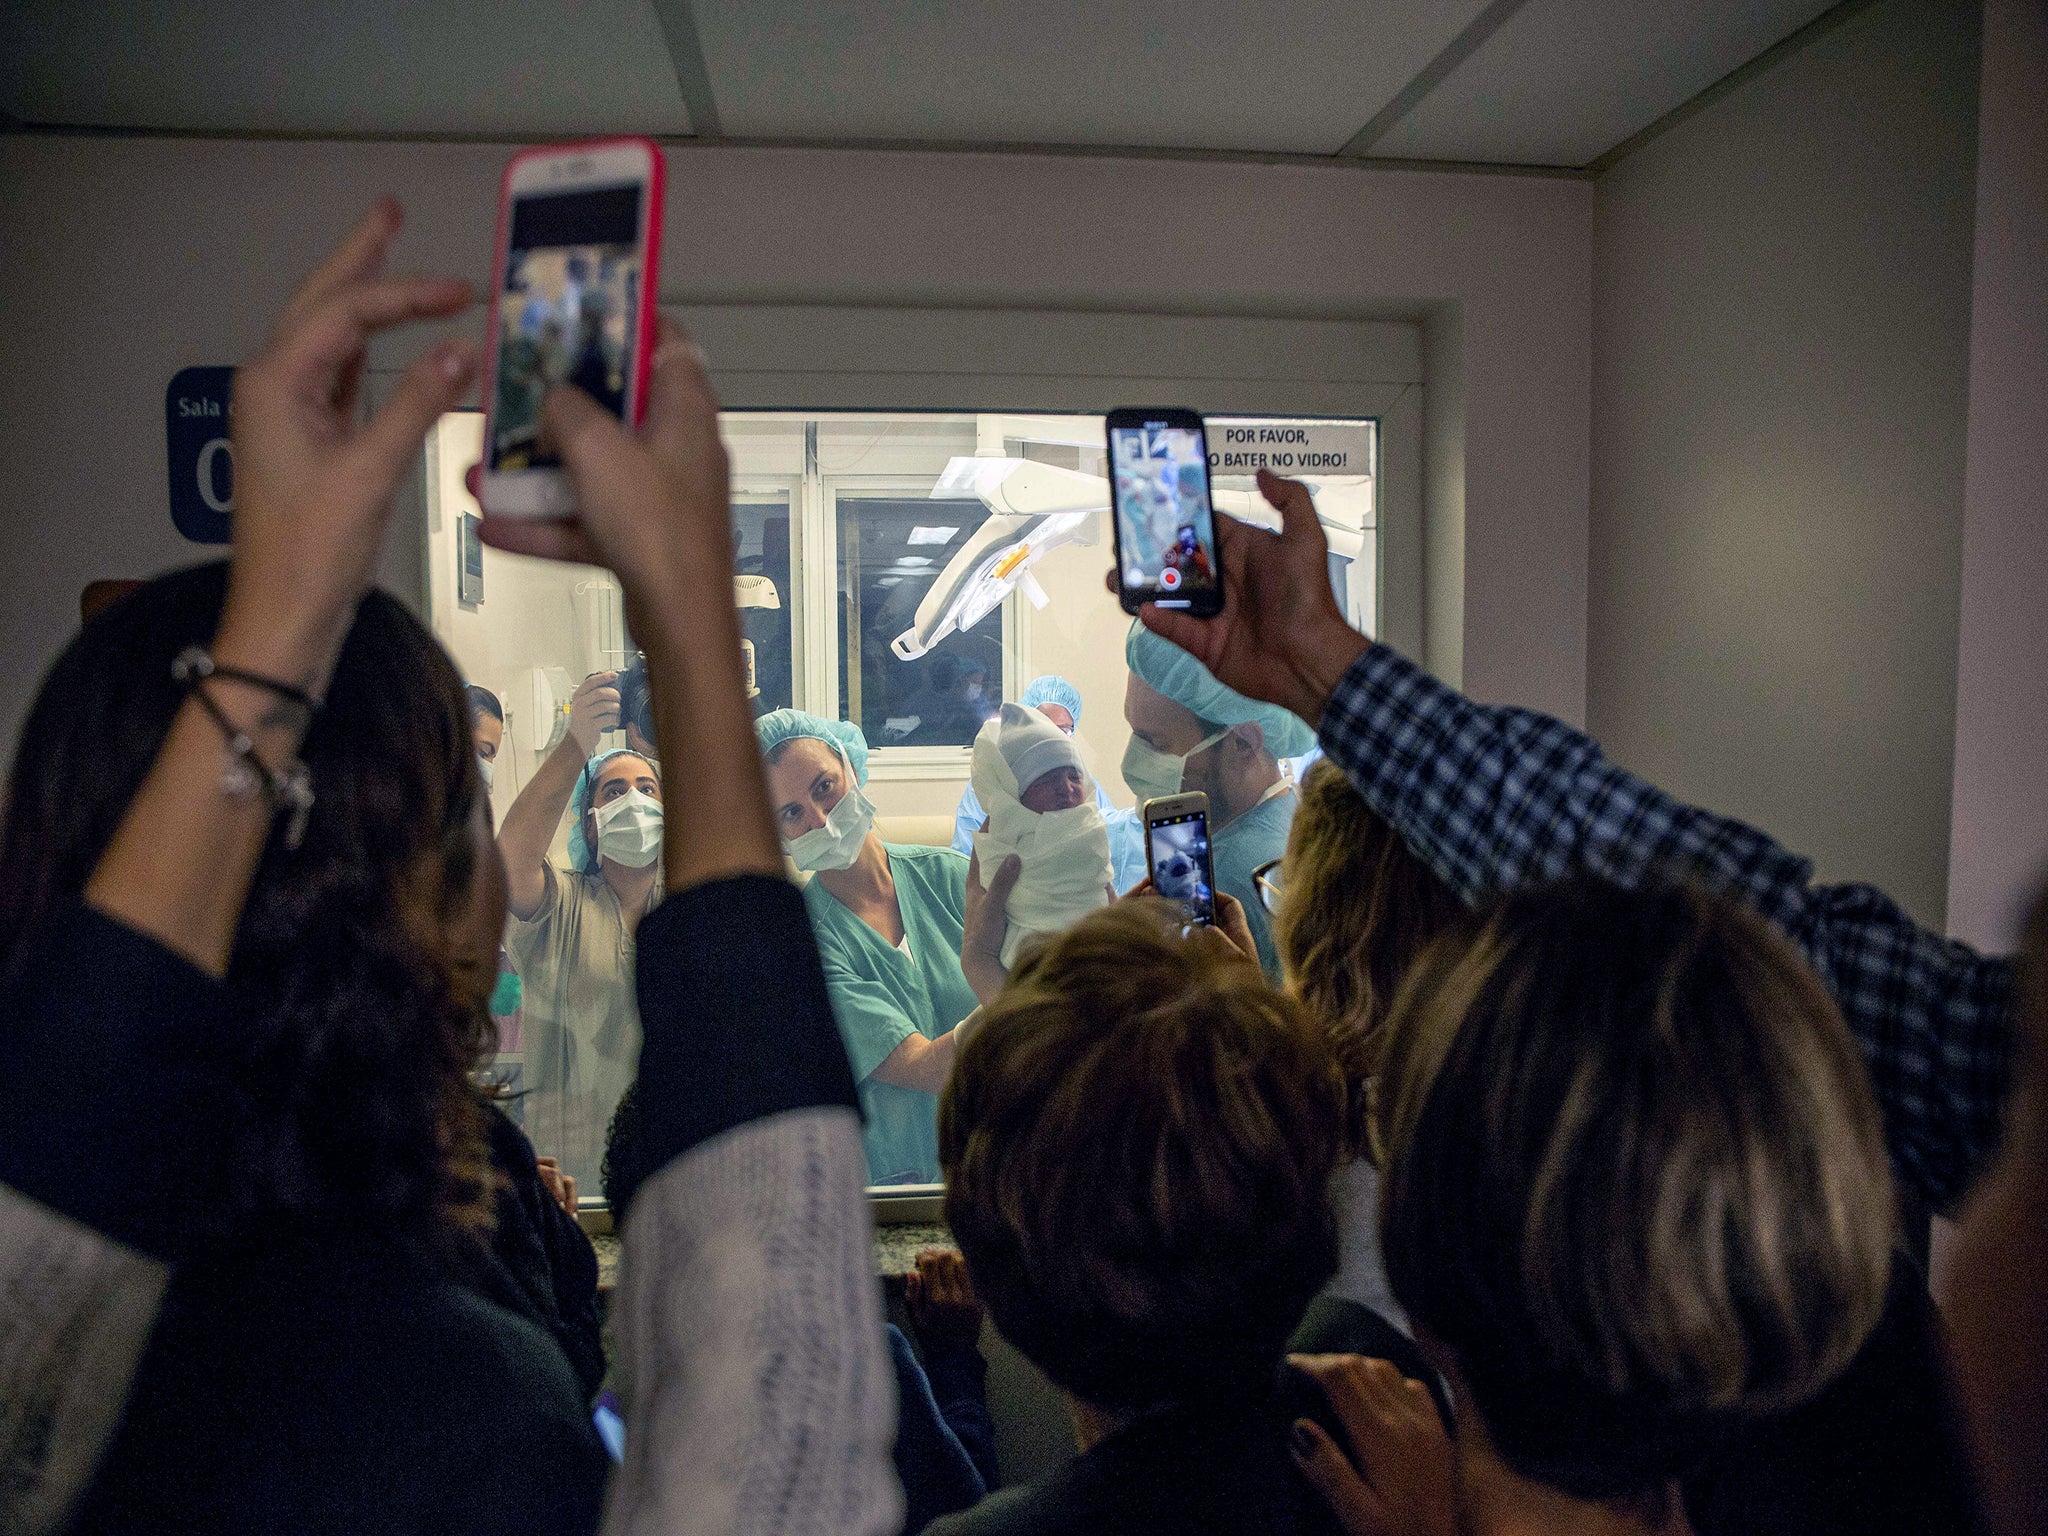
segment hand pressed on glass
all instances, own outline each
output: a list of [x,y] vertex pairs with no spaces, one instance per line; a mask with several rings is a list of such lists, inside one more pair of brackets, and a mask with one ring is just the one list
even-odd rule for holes
[[1350,1355],[1294,1355],[1289,1362],[1320,1385],[1348,1440],[1348,1452],[1310,1419],[1297,1420],[1293,1432],[1293,1454],[1304,1475],[1320,1491],[1349,1536],[1455,1536],[1460,1528],[1456,1455],[1428,1389],[1386,1361]]
[[916,1256],[916,1268],[905,1275],[905,1300],[919,1335],[928,1347],[945,1350],[975,1347],[979,1339],[985,1311],[973,1289],[963,1257],[954,1249],[924,1248]]

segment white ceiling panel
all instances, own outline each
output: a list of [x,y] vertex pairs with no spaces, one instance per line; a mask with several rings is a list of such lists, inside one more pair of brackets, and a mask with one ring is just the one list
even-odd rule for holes
[[984,0],[970,5],[904,0],[697,0],[693,7],[722,128],[729,135],[770,138],[893,139],[1334,153],[1483,9],[1483,0],[1183,0]]
[[1530,0],[1368,151],[1372,156],[1558,166],[1584,166],[1826,11],[1833,0]]
[[202,131],[468,135],[542,138],[602,131],[678,135],[690,128],[662,30],[647,0],[229,0],[107,4],[92,0],[5,0],[0,5],[0,108],[27,122]]

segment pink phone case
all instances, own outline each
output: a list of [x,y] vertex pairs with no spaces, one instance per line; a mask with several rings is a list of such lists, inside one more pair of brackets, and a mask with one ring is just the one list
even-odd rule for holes
[[635,359],[631,425],[636,429],[644,422],[653,353],[658,342],[656,329],[665,189],[665,158],[658,144],[647,137],[626,135],[536,147],[518,152],[506,165],[501,182],[487,318],[485,392],[487,464],[496,407],[495,390],[500,324],[499,285],[503,282],[508,252],[512,179],[520,166],[531,159],[590,152],[627,144],[643,146],[649,153],[651,168],[644,225],[645,244],[638,312],[635,317]]

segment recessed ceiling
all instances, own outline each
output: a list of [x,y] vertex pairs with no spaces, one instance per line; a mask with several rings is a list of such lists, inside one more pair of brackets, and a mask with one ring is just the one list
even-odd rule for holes
[[741,6],[698,2],[694,10],[721,122],[727,134],[769,138],[918,140],[1333,153],[1481,10],[1485,0],[1269,0],[1255,5],[1239,0],[1029,0],[1000,4],[905,3],[889,0],[766,0]]
[[205,0],[201,3],[105,3],[101,0],[5,0],[0,5],[0,108],[25,123],[220,132],[544,138],[585,134],[601,123],[610,131],[672,136],[689,133],[690,123],[661,27],[646,0]]
[[1834,0],[1715,0],[1708,4],[1637,0],[1539,0],[1525,5],[1369,149],[1374,156],[1558,166],[1584,166],[1828,10]]
[[991,0],[949,5],[936,0],[346,0],[0,0],[0,111],[16,125],[226,133],[543,140],[612,131],[680,138],[697,123],[722,136],[760,140],[887,141],[1227,151],[1581,168],[1828,10],[1827,0],[1263,0]]

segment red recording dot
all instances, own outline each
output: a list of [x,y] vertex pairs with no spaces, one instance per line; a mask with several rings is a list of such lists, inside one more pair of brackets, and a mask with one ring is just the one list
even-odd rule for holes
[[1181,583],[1181,574],[1176,568],[1168,567],[1161,573],[1160,584],[1162,589],[1170,592],[1177,590]]

